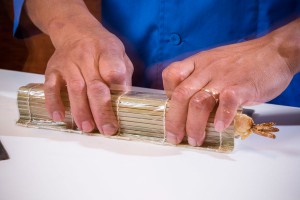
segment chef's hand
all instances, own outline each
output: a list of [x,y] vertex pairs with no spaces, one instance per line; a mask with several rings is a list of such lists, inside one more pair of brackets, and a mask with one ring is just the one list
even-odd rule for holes
[[205,138],[205,129],[210,113],[216,105],[218,105],[214,122],[215,129],[220,132],[230,125],[234,117],[239,106],[269,101],[280,94],[289,84],[294,74],[300,71],[300,62],[299,55],[300,37],[299,20],[297,20],[261,38],[241,43],[221,47],[199,53],[181,61],[173,63],[164,70],[163,75],[164,88],[170,98],[170,106],[166,118],[166,125],[167,141],[174,144],[180,143],[185,135],[187,135],[189,144],[193,146],[201,146]]
[[60,95],[61,88],[67,86],[72,114],[76,124],[82,131],[89,132],[97,127],[100,132],[107,135],[111,135],[117,132],[118,128],[118,123],[112,109],[110,92],[109,87],[114,84],[120,85],[120,89],[124,89],[127,85],[131,85],[131,80],[133,69],[133,65],[126,54],[122,42],[114,35],[106,30],[94,16],[90,13],[83,0],[26,0],[25,4],[27,12],[31,19],[38,28],[50,36],[52,42],[55,48],[55,52],[49,61],[45,74],[45,93],[47,110],[54,121],[60,121],[64,119],[64,107]]
[[56,49],[48,64],[45,75],[45,87],[46,107],[51,116],[54,121],[60,121],[64,119],[64,107],[60,95],[61,88],[67,85],[72,114],[76,124],[83,132],[90,132],[97,127],[100,132],[107,135],[111,135],[116,133],[118,129],[118,123],[112,109],[111,99],[109,86],[116,84],[125,87],[131,84],[131,79],[133,70],[133,66],[125,52],[124,46],[118,38],[106,30],[97,22],[89,27],[85,24],[69,24],[66,28],[71,27],[67,38],[58,37],[58,42],[54,44]]
[[131,85],[131,78],[133,67],[125,52],[124,47],[120,40],[115,36],[107,31],[102,29],[98,26],[78,33],[74,36],[70,35],[62,45],[56,47],[55,52],[49,61],[45,75],[45,88],[46,106],[54,121],[61,121],[64,117],[64,108],[60,96],[60,92],[61,88],[67,85],[72,114],[75,122],[78,127],[85,132],[90,132],[97,126],[98,130],[102,133],[107,135],[111,135],[117,132],[118,128],[118,123],[112,109],[110,92],[109,87],[113,84],[117,84],[123,86]]

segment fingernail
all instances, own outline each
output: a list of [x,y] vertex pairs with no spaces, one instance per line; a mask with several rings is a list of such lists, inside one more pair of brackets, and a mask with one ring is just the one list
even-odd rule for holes
[[83,121],[85,122],[82,122],[82,131],[85,132],[91,132],[94,128],[94,127],[91,122],[87,121]]
[[169,143],[173,144],[177,144],[178,143],[177,140],[177,136],[174,134],[170,132],[167,132],[166,138]]
[[225,126],[223,122],[221,121],[217,121],[215,125],[215,130],[218,132],[222,132],[224,130]]
[[63,120],[63,116],[62,115],[59,111],[54,111],[52,114],[52,120],[56,122],[59,122]]
[[117,131],[118,130],[117,127],[116,127],[112,124],[106,124],[102,126],[102,128],[103,134],[108,135],[114,135]]
[[190,137],[188,137],[188,142],[190,145],[196,147],[197,145],[198,147],[197,142],[194,138]]

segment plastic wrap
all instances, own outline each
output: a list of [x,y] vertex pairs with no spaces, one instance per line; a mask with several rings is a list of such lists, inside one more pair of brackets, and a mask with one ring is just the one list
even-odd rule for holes
[[[124,93],[116,90],[111,90],[111,99],[114,111],[120,126],[119,133],[109,138],[113,138],[129,140],[136,140],[164,145],[172,145],[167,143],[165,137],[165,117],[168,111],[168,99],[163,91],[150,89],[132,87],[131,90]],[[65,108],[65,118],[63,122],[56,122],[52,121],[47,112],[45,105],[45,97],[43,88],[43,84],[36,84],[32,83],[19,88],[18,95],[18,105],[20,116],[17,124],[29,127],[50,129],[69,132],[80,133],[84,133],[78,129],[73,119],[70,109],[70,105],[67,92],[64,89],[61,93],[61,97]],[[213,123],[215,112],[213,111],[209,118],[206,129],[206,137],[204,143],[201,147],[193,147],[187,144],[186,137],[182,143],[176,146],[197,149],[204,149],[222,152],[229,152],[233,150],[234,146],[234,128],[231,124],[224,132],[220,133],[214,130]],[[91,134],[101,135],[97,131]]]

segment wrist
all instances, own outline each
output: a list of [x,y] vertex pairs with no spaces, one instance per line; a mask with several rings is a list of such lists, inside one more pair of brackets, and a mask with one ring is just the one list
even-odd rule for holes
[[73,12],[67,15],[61,16],[57,16],[51,19],[48,24],[47,27],[47,33],[48,33],[55,48],[58,48],[66,43],[71,40],[74,41],[74,40],[78,40],[86,35],[86,33],[93,30],[98,31],[102,30],[103,28],[99,21],[87,10],[83,10],[80,12]]
[[292,74],[294,75],[299,72],[300,72],[300,18],[274,31],[270,34],[267,36],[271,41],[272,44],[275,48],[280,56],[283,58]]

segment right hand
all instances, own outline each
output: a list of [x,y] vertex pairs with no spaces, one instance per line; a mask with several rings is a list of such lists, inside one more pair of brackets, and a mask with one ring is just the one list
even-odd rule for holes
[[[56,49],[53,55],[49,60],[45,74],[45,85],[44,85],[47,110],[54,121],[62,121],[65,117],[63,104],[60,95],[61,88],[67,85],[72,115],[78,128],[85,132],[90,132],[97,128],[103,134],[108,135],[112,135],[116,133],[119,127],[117,119],[113,112],[109,86],[117,84],[124,87],[131,85],[131,79],[133,71],[133,66],[125,51],[123,44],[117,37],[102,27],[100,23],[95,26],[85,26],[84,24],[69,32],[71,34],[64,34],[68,37],[56,36],[61,42],[53,42],[53,37],[49,34]],[[65,28],[62,32],[66,33]]]

